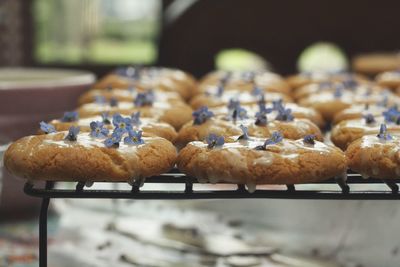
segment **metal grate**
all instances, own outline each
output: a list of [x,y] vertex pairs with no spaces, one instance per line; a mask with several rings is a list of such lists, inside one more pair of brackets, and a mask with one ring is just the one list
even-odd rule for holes
[[[325,181],[307,184],[312,186],[288,185],[284,186],[258,189],[254,193],[249,193],[243,185],[238,184],[236,189],[228,190],[224,189],[220,190],[216,187],[212,189],[214,186],[209,187],[205,190],[198,190],[193,187],[198,183],[196,179],[186,176],[175,169],[170,172],[162,175],[148,178],[145,180],[145,184],[164,184],[163,188],[168,188],[168,184],[184,184],[184,190],[171,190],[167,189],[153,190],[143,190],[137,185],[131,186],[130,190],[92,189],[85,187],[85,183],[80,182],[76,183],[75,189],[68,189],[54,188],[54,182],[46,182],[45,188],[36,188],[32,183],[26,183],[24,187],[24,192],[30,196],[42,198],[42,203],[39,221],[39,267],[47,267],[47,214],[49,203],[51,198],[72,198],[115,199],[145,199],[164,200],[168,199],[172,200],[183,199],[245,199],[268,198],[295,199],[319,199],[356,200],[368,199],[373,200],[391,200],[400,199],[399,188],[397,184],[400,179],[383,180],[379,179],[364,179],[358,174],[349,172],[346,181],[342,179],[330,179]],[[363,184],[361,190],[357,190],[357,184]],[[329,190],[325,190],[326,185],[330,185]],[[364,189],[368,186],[368,190]]]
[[[310,199],[400,199],[399,189],[397,185],[400,180],[364,179],[359,174],[353,173],[348,173],[348,177],[346,181],[339,179],[330,179],[325,181],[312,183],[312,189],[303,186],[291,185],[286,185],[286,187],[278,187],[257,189],[254,193],[250,193],[246,190],[244,185],[237,185],[237,189],[225,190],[227,189],[220,190],[216,187],[211,186],[206,190],[196,190],[193,185],[198,184],[196,179],[186,176],[175,169],[170,172],[159,176],[151,177],[146,179],[145,184],[185,184],[184,190],[171,190],[167,189],[153,190],[143,190],[137,185],[133,185],[130,190],[106,190],[92,189],[85,187],[85,183],[78,182],[75,189],[55,189],[51,186],[52,182],[47,182],[48,186],[45,188],[36,188],[31,184],[27,183],[24,189],[25,193],[33,197],[50,198],[96,198],[119,199],[219,199],[262,198]],[[353,190],[356,184],[368,185],[368,189],[357,190]],[[327,184],[333,184],[328,190],[323,187]],[[374,186],[379,184],[384,186]],[[164,189],[169,186],[163,186]]]

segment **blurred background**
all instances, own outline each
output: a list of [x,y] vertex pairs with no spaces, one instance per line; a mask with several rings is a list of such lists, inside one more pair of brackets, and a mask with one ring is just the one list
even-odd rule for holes
[[[400,2],[395,0],[321,1],[210,0],[1,0],[0,6],[0,156],[10,141],[35,132],[39,121],[53,118],[76,106],[76,98],[98,78],[121,65],[152,65],[180,68],[193,74],[198,78],[214,69],[269,69],[284,75],[310,70],[317,64],[319,68],[351,69],[353,57],[367,53],[397,53],[400,48],[400,21],[398,17]],[[352,267],[397,266],[400,259],[400,237],[396,230],[400,214],[397,203],[384,201],[300,201],[278,200],[148,202],[138,201],[70,201],[58,200],[53,202],[49,225],[50,237],[49,257],[51,266],[190,266],[347,266]],[[22,195],[23,182],[15,179],[4,172],[0,177],[0,247],[0,266],[37,266],[37,216],[40,202]],[[254,257],[254,250],[264,257]],[[315,64],[315,52],[319,60]]]
[[160,65],[181,68],[199,77],[214,68],[216,56],[223,50],[240,48],[254,53],[267,60],[276,71],[282,74],[288,74],[296,71],[296,61],[300,54],[307,46],[320,41],[333,42],[341,48],[349,59],[360,53],[383,51],[397,51],[400,46],[400,40],[397,36],[399,25],[397,14],[399,4],[397,0],[369,1],[335,1],[323,2],[315,0],[299,1],[272,1],[252,0],[246,1],[214,0],[143,0],[3,0],[0,4],[0,29],[1,33],[0,54],[0,66],[27,66],[81,68],[93,71],[96,75],[103,75],[117,65],[128,64]]

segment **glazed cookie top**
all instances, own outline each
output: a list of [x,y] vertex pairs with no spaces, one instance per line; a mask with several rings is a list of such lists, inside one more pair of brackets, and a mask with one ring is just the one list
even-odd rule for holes
[[[277,102],[267,103],[262,107],[271,111],[267,114],[268,120],[274,120],[278,115],[278,107],[282,106],[287,109],[290,109],[292,114],[294,118],[303,119],[308,119],[314,123],[321,128],[324,127],[325,123],[320,113],[313,108],[300,106],[295,103],[284,103],[280,101],[275,101]],[[232,109],[227,106],[225,107],[216,107],[209,109],[218,117],[225,117],[228,115],[232,114]],[[256,104],[248,104],[241,106],[246,110],[248,117],[254,117],[260,110],[260,103]]]
[[294,91],[293,95],[295,99],[300,99],[306,97],[310,95],[316,94],[324,92],[335,92],[338,86],[343,87],[343,90],[347,90],[356,95],[368,96],[383,92],[383,88],[369,83],[360,84],[356,83],[351,83],[347,84],[342,82],[323,82],[319,83],[311,83],[303,86]]
[[247,184],[249,191],[254,191],[257,184],[290,184],[322,180],[342,175],[346,169],[346,161],[344,155],[339,149],[314,140],[313,136],[308,136],[303,139],[295,140],[284,139],[279,132],[274,132],[270,139],[247,137],[235,142],[225,143],[217,137],[207,138],[207,142],[190,142],[180,153],[178,159],[178,168],[184,172],[197,178],[201,181],[209,181],[213,183],[222,181]]
[[213,88],[220,86],[224,86],[225,90],[229,90],[233,89],[235,90],[239,89],[243,91],[251,91],[254,86],[258,87],[265,91],[276,92],[280,92],[286,94],[290,94],[290,88],[283,78],[277,74],[270,72],[259,71],[237,72],[215,71],[205,76],[201,81],[199,85],[199,91],[204,93]]
[[381,73],[376,76],[376,81],[379,85],[393,89],[395,89],[400,86],[400,70],[395,70],[397,71],[388,71]]
[[316,71],[314,72],[303,72],[295,75],[289,76],[286,80],[292,88],[298,88],[305,85],[312,83],[330,82],[335,81],[339,82],[348,81],[354,81],[358,83],[368,82],[368,79],[360,75],[352,73],[342,72],[328,72]]
[[116,88],[106,90],[102,89],[92,89],[85,93],[81,95],[78,101],[80,105],[93,102],[100,103],[104,103],[112,101],[113,99],[117,101],[127,102],[134,101],[138,96],[138,94],[148,93],[152,93],[154,101],[166,101],[168,102],[183,101],[182,97],[178,93],[174,92],[167,92],[155,89],[156,90],[151,90],[131,87],[127,89],[114,89]]
[[390,134],[387,130],[385,124],[382,124],[378,135],[366,135],[350,144],[346,151],[346,155],[349,160],[349,167],[353,170],[359,172],[362,176],[366,178],[370,177],[386,179],[399,178],[400,176],[400,141],[399,136]]

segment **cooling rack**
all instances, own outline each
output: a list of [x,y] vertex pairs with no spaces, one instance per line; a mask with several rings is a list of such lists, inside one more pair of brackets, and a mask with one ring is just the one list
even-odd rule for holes
[[[233,189],[220,188],[216,185],[209,186],[205,189],[197,189],[198,181],[181,173],[176,169],[174,169],[169,172],[158,176],[150,177],[145,180],[144,184],[161,184],[164,189],[150,190],[145,190],[141,188],[139,184],[134,184],[128,189],[89,189],[84,182],[75,182],[74,190],[69,186],[64,188],[54,187],[54,182],[46,182],[45,187],[36,187],[30,183],[26,183],[24,187],[24,192],[33,197],[37,197],[42,199],[39,221],[39,267],[47,267],[47,230],[48,208],[51,198],[114,199],[143,199],[152,200],[207,199],[258,199],[267,198],[290,199],[325,199],[348,200],[395,200],[400,199],[399,188],[397,184],[400,179],[383,180],[379,179],[364,179],[360,174],[349,172],[347,174],[347,179],[334,179],[302,185],[266,186],[258,188],[255,192],[251,193],[247,191],[244,185],[239,184]],[[172,190],[167,187],[171,184],[184,184],[183,190]]]

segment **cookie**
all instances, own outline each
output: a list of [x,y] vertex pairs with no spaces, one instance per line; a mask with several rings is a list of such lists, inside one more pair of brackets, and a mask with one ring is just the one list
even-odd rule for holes
[[[113,131],[121,118],[126,121],[131,125],[133,129],[138,130],[142,130],[144,134],[149,134],[161,137],[166,139],[172,142],[174,142],[177,136],[177,132],[172,126],[166,123],[159,122],[151,118],[140,118],[140,113],[133,113],[131,116],[123,118],[120,114],[114,114],[114,116],[108,116],[106,113],[101,116],[96,116],[78,119],[71,121],[67,121],[63,120],[63,118],[50,121],[49,124],[53,126],[56,131],[64,131],[68,130],[71,126],[80,127],[80,132],[92,132],[91,123],[93,122],[100,123],[109,130]],[[46,132],[46,126],[39,132],[42,134]]]
[[153,92],[154,101],[165,101],[170,103],[181,102],[183,101],[182,97],[178,93],[174,92],[167,92],[159,90],[151,90],[139,88],[132,88],[126,89],[115,89],[115,88],[107,90],[99,89],[94,89],[90,90],[83,94],[79,97],[78,104],[81,105],[88,103],[94,103],[92,102],[101,103],[109,102],[115,100],[121,102],[129,102],[134,101],[139,93]]
[[389,133],[399,135],[400,133],[400,125],[395,122],[388,121],[382,116],[375,117],[375,116],[369,114],[360,119],[346,120],[342,121],[334,126],[331,132],[331,139],[334,144],[343,150],[344,150],[354,141],[360,138],[365,135],[377,135],[379,132],[381,124],[386,123],[387,125],[387,130]]
[[398,70],[394,71],[388,71],[381,73],[376,76],[375,80],[377,84],[383,87],[393,89],[391,90],[396,90],[400,85],[400,71]]
[[400,141],[399,136],[388,133],[384,124],[382,124],[378,135],[366,135],[356,140],[350,144],[345,153],[348,160],[349,168],[361,174],[365,178],[371,177],[375,178],[388,179],[400,178]]
[[297,88],[301,87],[305,85],[313,83],[332,82],[354,81],[358,83],[368,82],[367,78],[361,75],[352,73],[342,72],[328,72],[317,71],[313,72],[304,72],[297,74],[289,76],[286,80],[290,87],[294,89],[293,92],[295,92]]
[[286,103],[289,102],[293,102],[292,98],[286,95],[281,93],[271,92],[265,93],[261,91],[254,92],[250,92],[238,90],[229,90],[227,91],[217,92],[213,92],[208,94],[204,94],[195,96],[191,99],[190,104],[193,109],[197,109],[203,106],[214,107],[227,105],[232,100],[236,101],[240,101],[241,105],[253,104],[257,103],[262,96],[264,101],[268,103],[275,101],[282,100]]
[[256,185],[267,184],[294,184],[320,181],[341,176],[345,173],[347,168],[346,159],[343,152],[339,149],[314,140],[308,136],[305,140],[301,139],[297,140],[285,139],[276,131],[270,139],[251,137],[230,143],[223,143],[220,138],[211,137],[207,139],[208,143],[198,141],[189,143],[186,147],[181,150],[178,156],[177,165],[180,171],[192,177],[196,177],[201,182],[209,182],[213,183],[224,182],[239,184],[246,184],[250,193],[256,189]]
[[[299,106],[298,104],[294,103],[286,103],[278,101],[279,102],[267,103],[265,104],[265,108],[271,110],[271,112],[268,116],[272,119],[276,118],[278,114],[277,110],[274,106],[282,105],[285,109],[290,109],[292,114],[294,118],[299,119],[307,119],[317,125],[321,129],[325,127],[325,122],[323,118],[319,112],[312,108]],[[233,112],[226,106],[222,106],[218,107],[211,108],[209,109],[218,117],[225,116],[230,114]],[[245,108],[249,117],[255,117],[256,113],[260,111],[260,107],[259,104],[246,104],[241,107]]]
[[203,78],[200,82],[198,86],[198,93],[206,93],[212,91],[216,91],[222,86],[225,91],[234,90],[238,90],[250,92],[257,88],[265,92],[275,92],[290,95],[291,91],[290,87],[286,82],[280,75],[270,72],[262,71],[254,72],[234,71],[236,72],[216,71],[210,73]]
[[[103,138],[92,138],[89,133],[80,133],[73,128],[68,132],[61,132],[44,135],[28,136],[18,140],[9,147],[4,156],[4,164],[8,171],[16,176],[30,180],[98,182],[104,181],[111,182],[123,181],[132,182],[169,171],[174,166],[177,154],[174,146],[168,140],[158,137],[141,137],[138,133],[130,138],[131,134],[125,133],[112,141],[112,146],[108,147],[110,136]],[[133,138],[138,143],[132,143]]]
[[352,62],[352,66],[355,71],[361,73],[369,75],[375,75],[382,72],[395,70],[400,67],[400,53],[394,53],[373,53],[361,55],[355,57]]
[[192,109],[187,105],[183,103],[175,103],[173,104],[165,102],[149,102],[145,101],[141,104],[130,102],[116,102],[115,105],[96,103],[90,103],[82,105],[77,110],[81,118],[92,117],[107,112],[111,115],[118,113],[127,116],[131,115],[132,113],[140,111],[143,118],[152,118],[170,124],[176,129],[180,129],[182,125],[191,120]]
[[358,104],[363,105],[377,104],[385,106],[394,104],[395,103],[399,103],[400,99],[389,91],[375,92],[371,92],[363,94],[359,94],[350,90],[341,89],[339,86],[334,92],[325,91],[317,94],[310,95],[307,97],[300,99],[298,102],[300,105],[312,107],[319,111],[326,121],[332,121],[337,114],[346,109]]
[[[178,133],[176,144],[181,147],[192,141],[203,141],[210,133],[220,135],[229,140],[236,140],[242,133],[242,126],[246,127],[249,135],[257,137],[270,137],[273,132],[278,131],[286,138],[293,139],[297,139],[311,134],[316,136],[317,140],[322,140],[323,138],[320,129],[313,123],[306,119],[294,119],[289,112],[286,114],[287,118],[272,117],[272,114],[258,114],[257,118],[249,118],[245,116],[238,115],[236,119],[224,117],[213,117],[212,111],[204,110],[198,110],[193,121],[189,122],[182,127]],[[201,120],[197,119],[200,117],[204,118]]]
[[147,89],[156,88],[167,91],[177,92],[186,100],[190,99],[192,95],[196,94],[197,90],[197,85],[195,79],[189,74],[179,70],[173,69],[151,67],[153,68],[138,68],[128,67],[126,68],[120,68],[100,79],[97,83],[93,85],[93,88],[100,89],[105,89],[110,87],[115,88],[129,88],[133,86],[139,86]]
[[381,93],[384,89],[382,87],[375,85],[371,83],[365,83],[361,84],[353,83],[326,82],[325,82],[319,83],[313,83],[302,86],[297,89],[293,92],[293,98],[297,100],[307,97],[314,94],[318,94],[324,92],[335,92],[338,86],[342,86],[346,88],[356,95],[366,96],[370,96],[372,95]]

